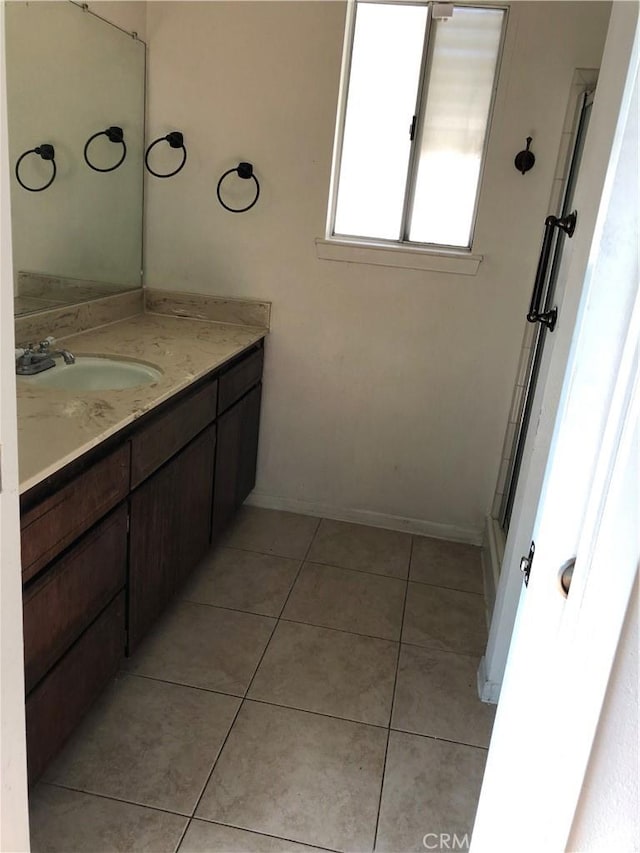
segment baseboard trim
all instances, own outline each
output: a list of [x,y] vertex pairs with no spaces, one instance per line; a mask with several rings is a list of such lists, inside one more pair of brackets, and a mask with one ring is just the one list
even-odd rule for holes
[[487,677],[486,668],[486,661],[484,655],[480,662],[477,674],[477,685],[478,695],[481,701],[490,704],[497,704],[499,699],[501,684],[489,681]]
[[436,538],[476,545],[482,545],[482,530],[426,521],[421,519],[407,518],[359,509],[354,509],[264,494],[254,491],[246,500],[246,504],[262,508],[293,512],[311,516],[361,524]]
[[485,593],[485,599],[487,608],[488,624],[490,624],[494,608],[501,568],[504,556],[505,542],[505,536],[497,520],[488,515],[486,521],[482,546],[482,563]]

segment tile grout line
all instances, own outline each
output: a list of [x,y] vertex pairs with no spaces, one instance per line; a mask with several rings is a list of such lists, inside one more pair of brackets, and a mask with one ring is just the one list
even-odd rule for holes
[[[199,795],[196,801],[184,832],[176,849],[175,853],[179,853],[178,852],[190,825],[195,816],[202,799],[220,758],[246,700],[247,695],[249,691],[268,648],[274,633],[280,620],[279,616],[274,623],[268,640],[259,659],[252,676],[247,686],[231,724],[217,754]],[[319,519],[297,572],[281,611],[283,611],[301,571],[312,544],[319,528],[321,519]]]
[[391,731],[408,735],[412,737],[418,737],[439,742],[443,742],[468,748],[482,750],[480,751],[488,752],[489,746],[484,747],[477,744],[473,744],[463,741],[457,741],[450,738],[446,738],[434,735],[397,728],[391,728]]
[[[410,565],[408,574],[405,578],[396,575],[370,571],[366,569],[356,569],[351,566],[340,565],[335,562],[328,562],[318,559],[307,560],[308,550],[303,559],[306,562],[321,566],[327,566],[377,577],[384,577],[418,584],[478,596],[484,599],[484,591],[479,592],[454,586],[450,586],[417,579],[410,576]],[[218,547],[275,558],[291,560],[299,560],[300,558],[292,557],[288,555],[278,554],[272,551],[262,551],[255,549],[220,544]],[[410,554],[412,555],[415,535],[411,534]],[[319,525],[311,540],[315,539]]]
[[408,577],[409,582],[422,586],[426,586],[438,589],[442,589],[463,594],[475,596],[484,599],[485,597],[484,592],[475,592],[468,590],[460,589],[456,587],[445,586],[441,584],[436,584],[429,582],[416,580]]
[[293,844],[302,845],[316,849],[325,853],[339,853],[341,852],[333,848],[321,847],[315,844],[310,844],[307,842],[301,842],[288,838],[254,830],[232,824],[225,823],[221,821],[198,817],[193,819],[213,825],[222,826],[255,835],[269,838],[280,841],[284,841]]
[[257,704],[266,705],[287,710],[292,710],[303,714],[307,714],[350,723],[357,725],[386,730],[390,727],[386,724],[376,723],[336,715],[291,705],[286,705],[267,700],[246,696],[245,701]]
[[185,819],[188,822],[190,818],[188,814],[132,800],[120,798],[110,795],[58,782],[47,781],[41,778],[38,782],[38,787],[44,785],[78,793],[132,806],[171,815]]
[[[421,645],[418,643],[406,641],[401,641],[401,644],[415,648],[422,649],[427,652],[432,652],[446,654],[450,654],[473,659],[479,664],[484,652],[472,652],[450,649],[437,648],[434,646],[429,646]],[[486,650],[486,645],[482,648]]]
[[396,667],[392,695],[392,700],[389,718],[389,724],[387,728],[387,736],[383,764],[382,773],[374,833],[374,837],[373,850],[376,850],[378,839],[379,825],[386,771],[389,747],[391,731],[391,725],[394,707],[399,668],[405,614],[409,588],[409,579],[411,568],[411,562],[413,554],[414,541],[412,535],[410,548],[407,575],[400,628],[400,632],[396,662]]
[[[220,691],[179,682],[170,681],[152,676],[143,675],[121,671],[125,675],[135,678],[141,678],[162,683],[185,688],[255,703],[299,712],[357,724],[385,730],[390,729],[397,732],[451,743],[485,750],[489,748],[463,741],[411,730],[403,728],[398,728],[388,723],[375,723],[368,721],[300,707],[295,705],[289,705],[257,697],[241,696]],[[42,782],[46,784],[51,784],[69,788],[73,790],[83,791],[84,789],[68,786],[52,782]],[[118,800],[119,798],[108,795],[95,794]],[[162,811],[166,810],[159,807],[149,805],[148,808],[156,808]],[[391,716],[395,703],[392,699]],[[180,814],[169,809],[170,813]],[[125,802],[133,802],[126,800],[121,800]],[[93,793],[88,791],[85,793]]]
[[[308,554],[310,549],[307,549],[303,561],[311,564],[336,568],[371,576],[389,578],[405,582],[409,578],[378,572],[374,572],[363,569],[355,569],[352,567],[339,565],[334,562],[326,562],[316,559],[308,560]],[[262,556],[272,557],[296,561],[301,559],[300,558],[276,553],[272,551],[260,551],[255,549],[245,548],[241,548],[237,546],[220,545],[217,547],[222,547],[246,553],[258,554]],[[317,531],[313,533],[312,543],[316,535]],[[435,586],[434,584],[426,584],[428,585]],[[422,583],[420,581],[415,582]]]

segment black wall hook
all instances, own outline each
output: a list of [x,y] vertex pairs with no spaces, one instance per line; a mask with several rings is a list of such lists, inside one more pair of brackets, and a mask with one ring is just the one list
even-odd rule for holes
[[521,172],[523,175],[527,172],[532,169],[535,163],[535,155],[530,150],[530,146],[532,142],[532,137],[526,137],[526,149],[520,151],[516,156],[514,160],[514,164],[517,170]]
[[[16,162],[15,171],[16,178],[21,187],[30,192],[41,192],[50,186],[53,182],[57,173],[57,169],[55,161],[55,151],[53,145],[44,143],[33,149],[28,150],[21,155]],[[20,177],[19,170],[20,165],[23,159],[32,153],[37,154],[44,160],[50,161],[52,165],[52,175],[49,181],[42,186],[37,188],[30,187],[23,182]]]
[[[216,191],[219,202],[224,208],[230,212],[239,213],[245,212],[252,208],[256,203],[260,195],[260,185],[253,169],[253,165],[248,162],[240,162],[237,167],[227,170],[221,177],[218,182]],[[252,178],[256,186],[256,193],[254,198],[250,204],[242,208],[230,208],[222,199],[220,191],[222,183],[226,177],[235,172],[242,179],[248,180]]]
[[[103,173],[113,171],[119,167],[124,162],[127,151],[126,144],[124,140],[124,133],[122,128],[117,126],[112,126],[103,131],[98,132],[89,137],[85,144],[83,153],[85,161],[89,167],[95,171]],[[110,142],[122,144],[123,148],[122,155],[116,164],[107,168],[103,168],[96,166],[89,160],[88,153],[88,149],[91,142],[98,137],[104,135],[106,136]]]
[[[165,136],[157,139],[149,145],[145,153],[145,164],[148,171],[153,175],[160,178],[167,178],[179,173],[186,163],[187,153],[184,143],[184,135],[179,131],[172,131]],[[178,167],[174,170],[168,173],[158,173],[151,168],[149,164],[149,156],[152,149],[158,144],[164,141],[168,142],[169,146],[174,149],[182,149],[183,153],[182,160]]]

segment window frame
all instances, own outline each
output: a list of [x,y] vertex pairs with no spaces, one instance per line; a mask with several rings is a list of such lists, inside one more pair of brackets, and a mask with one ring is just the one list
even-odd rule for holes
[[[503,18],[482,153],[468,246],[419,242],[408,239],[415,197],[420,148],[424,127],[424,119],[435,39],[432,38],[433,6],[437,0],[348,0],[346,18],[337,115],[332,164],[326,234],[323,242],[345,246],[380,248],[450,256],[471,256],[473,252],[479,205],[483,182],[489,141],[497,97],[508,25],[509,6],[505,3],[453,1],[453,6],[475,9],[487,9],[503,11]],[[358,4],[373,4],[428,7],[415,107],[416,123],[407,168],[399,239],[394,240],[351,234],[336,233],[335,228],[343,146],[349,90],[357,11]]]

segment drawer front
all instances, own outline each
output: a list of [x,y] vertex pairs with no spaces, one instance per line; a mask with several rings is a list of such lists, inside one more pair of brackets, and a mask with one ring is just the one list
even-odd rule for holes
[[236,402],[251,388],[261,380],[263,368],[264,351],[261,347],[230,369],[219,378],[218,414],[222,413]]
[[84,537],[71,550],[58,560],[25,592],[23,600],[23,619],[25,662],[25,681],[27,693],[38,682],[125,584],[127,559],[127,508],[124,504]]
[[138,485],[212,422],[215,420],[218,383],[214,381],[209,383],[192,395],[174,405],[171,409],[134,435],[132,444],[131,488]]
[[110,679],[117,671],[124,652],[124,641],[125,595],[122,591],[28,697],[26,703],[27,754],[29,782],[33,783],[59,751],[74,729]]
[[28,580],[126,496],[129,490],[130,460],[130,449],[127,443],[78,476],[70,483],[24,514],[21,519],[22,566],[23,582]]

